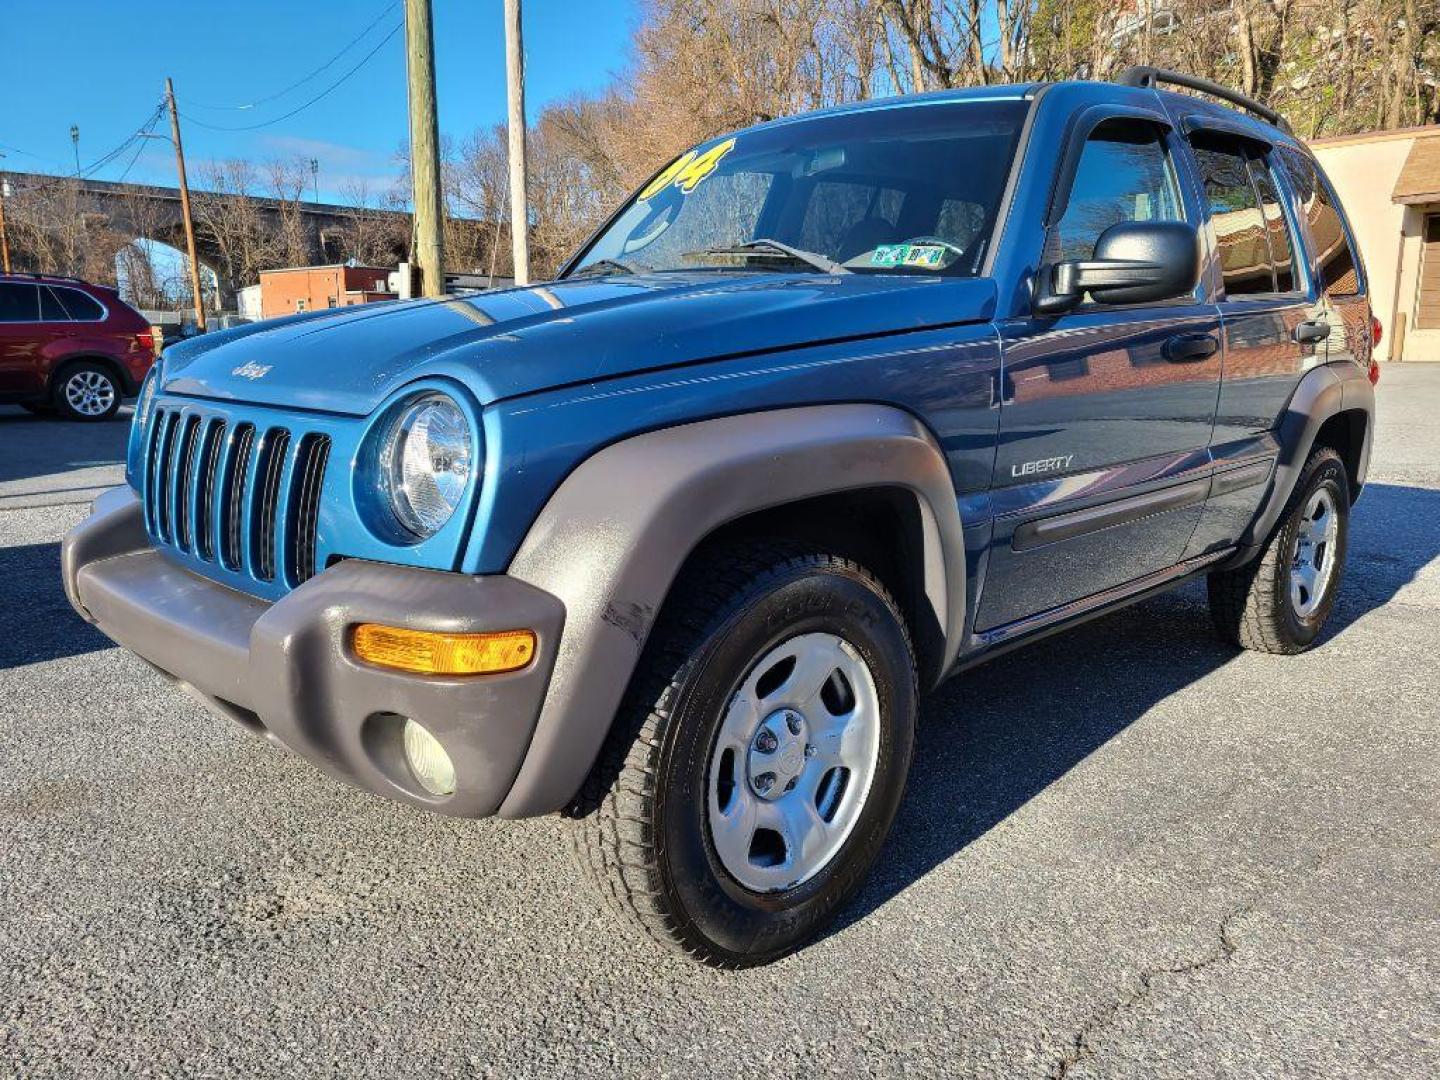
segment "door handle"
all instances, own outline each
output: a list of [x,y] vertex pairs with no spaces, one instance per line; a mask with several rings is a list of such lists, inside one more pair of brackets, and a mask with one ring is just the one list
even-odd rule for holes
[[1312,344],[1326,340],[1331,332],[1331,327],[1328,322],[1322,319],[1304,321],[1297,325],[1293,333],[1294,340],[1298,343],[1305,344]]
[[1210,334],[1183,334],[1172,337],[1165,342],[1162,352],[1167,361],[1181,363],[1202,361],[1216,354],[1219,348],[1218,338]]

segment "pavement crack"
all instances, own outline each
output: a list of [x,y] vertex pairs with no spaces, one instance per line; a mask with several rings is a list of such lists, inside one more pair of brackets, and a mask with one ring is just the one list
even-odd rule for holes
[[1239,948],[1232,935],[1233,923],[1253,910],[1255,901],[1247,901],[1228,912],[1220,921],[1216,947],[1199,957],[1173,964],[1147,968],[1140,972],[1135,985],[1117,1000],[1108,1003],[1093,1013],[1081,1026],[1065,1054],[1055,1063],[1049,1074],[1052,1080],[1065,1080],[1075,1066],[1095,1055],[1092,1037],[1149,996],[1158,978],[1193,974],[1211,966],[1227,962]]
[[[1228,911],[1219,922],[1216,947],[1196,959],[1175,964],[1146,968],[1141,971],[1134,986],[1119,998],[1099,1008],[1080,1026],[1067,1050],[1055,1063],[1048,1074],[1051,1080],[1065,1080],[1076,1066],[1095,1056],[1094,1037],[1149,996],[1160,977],[1189,975],[1230,960],[1239,948],[1232,934],[1235,922],[1252,912],[1262,900],[1281,891],[1288,880],[1313,873],[1331,859],[1353,848],[1353,844],[1337,844],[1322,849],[1276,875],[1270,885]],[[1373,824],[1368,830],[1369,843],[1379,842],[1382,830]]]

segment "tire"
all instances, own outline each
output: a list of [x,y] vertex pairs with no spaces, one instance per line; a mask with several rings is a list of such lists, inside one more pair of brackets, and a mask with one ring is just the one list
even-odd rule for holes
[[1256,559],[1243,566],[1208,575],[1209,608],[1220,636],[1249,650],[1284,655],[1298,654],[1314,645],[1333,608],[1343,572],[1347,550],[1350,497],[1347,474],[1341,458],[1331,447],[1318,447],[1311,454],[1277,526]]
[[68,365],[56,376],[52,398],[55,406],[63,418],[74,421],[91,422],[113,419],[119,411],[124,390],[113,371],[102,365],[91,362],[81,362]]
[[[620,917],[655,940],[716,967],[734,968],[766,963],[793,951],[821,930],[858,888],[881,849],[901,802],[913,748],[917,692],[915,662],[906,623],[886,588],[865,568],[840,556],[764,543],[729,549],[698,558],[672,589],[664,614],[647,644],[609,738],[570,815],[572,849],[581,870]],[[815,696],[807,687],[833,668]],[[756,793],[767,774],[772,782],[764,795]]]

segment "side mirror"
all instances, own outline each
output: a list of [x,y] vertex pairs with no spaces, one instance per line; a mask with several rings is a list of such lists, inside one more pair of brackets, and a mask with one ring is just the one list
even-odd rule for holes
[[1064,262],[1041,268],[1037,281],[1034,309],[1037,314],[1057,314],[1075,307],[1087,293],[1096,303],[1123,304],[1155,302],[1188,295],[1194,291],[1200,279],[1200,245],[1196,228],[1182,222],[1123,222],[1107,228],[1098,240],[1091,260]]

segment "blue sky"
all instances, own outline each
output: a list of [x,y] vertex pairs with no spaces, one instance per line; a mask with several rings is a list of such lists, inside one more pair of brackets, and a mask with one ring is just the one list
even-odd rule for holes
[[[379,43],[401,19],[402,5],[394,0],[253,0],[223,4],[208,0],[148,0],[143,4],[106,0],[0,0],[0,49],[5,71],[0,97],[0,170],[50,172],[74,171],[70,125],[79,125],[81,167],[96,161],[134,132],[161,98],[165,76],[174,78],[186,151],[192,174],[205,159],[299,157],[319,159],[320,198],[337,200],[348,181],[367,180],[378,191],[394,171],[393,154],[407,139],[403,33]],[[626,64],[638,0],[525,0],[528,106],[531,117],[547,102],[600,88]],[[502,0],[433,0],[441,132],[458,138],[505,119]],[[128,179],[173,184],[174,160],[168,142],[151,140],[140,151]],[[325,99],[287,119],[253,131],[216,131],[199,124],[238,126],[277,118],[324,90],[379,44],[379,50],[357,73]],[[252,102],[286,88],[332,58],[353,37],[378,18],[379,22],[361,42],[315,78],[275,101],[240,111],[201,107]],[[129,151],[95,177],[116,180],[131,162]]]

